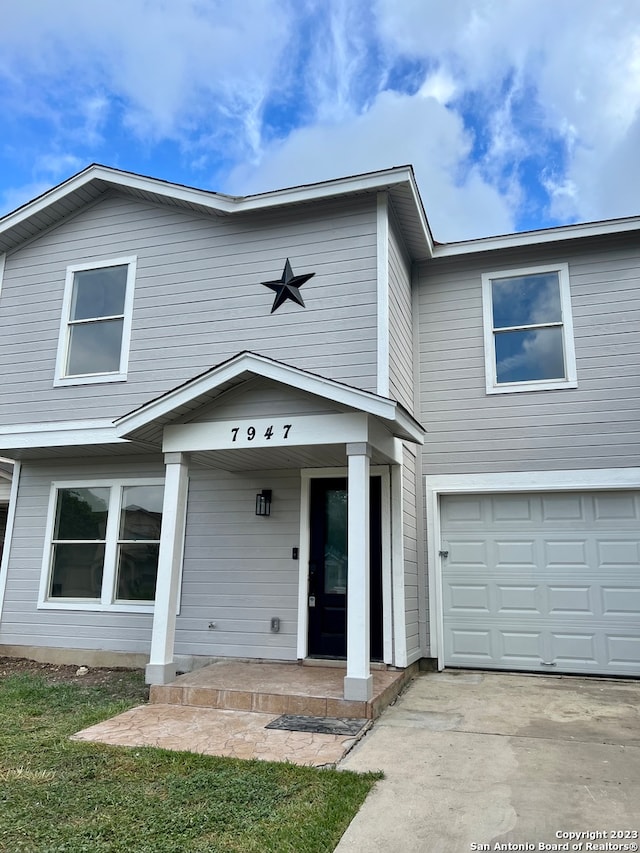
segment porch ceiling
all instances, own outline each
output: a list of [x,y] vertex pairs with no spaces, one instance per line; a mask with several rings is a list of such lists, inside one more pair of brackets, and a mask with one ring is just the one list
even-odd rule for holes
[[[228,471],[250,471],[313,468],[346,467],[348,460],[345,444],[297,447],[285,447],[204,451],[190,454],[193,461],[206,467]],[[373,447],[371,464],[388,464],[391,460],[378,449]]]

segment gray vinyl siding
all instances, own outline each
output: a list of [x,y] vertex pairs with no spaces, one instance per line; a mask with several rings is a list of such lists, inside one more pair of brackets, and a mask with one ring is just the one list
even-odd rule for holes
[[[640,252],[636,238],[623,235],[546,247],[439,260],[422,266],[419,273],[421,417],[428,429],[423,456],[424,474],[501,472],[516,471],[640,466],[640,307],[637,298]],[[481,273],[567,261],[569,268],[578,382],[576,389],[486,395],[485,386],[481,288]]]
[[405,445],[403,453],[403,537],[405,584],[405,607],[407,654],[408,664],[421,657],[419,599],[419,576],[416,477],[417,470],[416,457],[413,449]]
[[[278,210],[230,217],[207,217],[114,194],[98,202],[7,256],[0,305],[0,369],[4,378],[0,423],[38,422],[88,418],[114,418],[243,350],[247,349],[367,390],[376,391],[376,217],[374,200],[329,201],[285,211]],[[74,264],[133,256],[138,256],[128,381],[53,388],[66,268]],[[274,293],[260,282],[280,279],[287,257],[296,273],[316,272],[300,290],[307,308],[287,302],[271,315]]]
[[151,461],[134,461],[84,462],[60,464],[51,462],[23,463],[12,538],[11,561],[0,624],[0,645],[26,645],[58,648],[104,650],[149,653],[153,615],[125,613],[111,611],[93,612],[74,610],[37,609],[37,605],[44,550],[49,547],[45,537],[51,483],[60,480],[110,480],[116,478],[146,478],[164,476],[164,467],[161,460]]
[[287,387],[272,381],[260,378],[226,393],[222,399],[198,411],[192,422],[206,422],[236,418],[243,419],[254,417],[284,417],[290,415],[306,415],[329,414],[341,411],[345,408],[329,404],[323,398]]
[[[292,558],[292,548],[299,546],[300,514],[300,476],[298,471],[285,472],[279,471],[237,475],[195,468],[191,473],[180,614],[177,619],[175,654],[291,660],[296,660],[297,603],[299,562]],[[268,519],[255,516],[255,494],[264,488],[271,488],[273,493],[271,515]],[[272,633],[269,626],[272,616],[280,619],[280,633]]]
[[411,285],[411,264],[394,217],[390,215],[389,242],[389,333],[390,357],[389,373],[390,385],[390,396],[402,404],[410,411],[414,411],[414,384],[412,300]]

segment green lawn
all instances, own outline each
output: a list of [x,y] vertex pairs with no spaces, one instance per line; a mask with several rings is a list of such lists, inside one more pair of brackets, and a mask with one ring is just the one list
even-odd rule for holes
[[9,853],[101,853],[123,851],[130,853],[178,853],[230,851],[241,853],[318,853],[332,850],[378,777],[282,764],[209,757],[149,748],[126,748],[71,742],[68,735],[133,706],[144,689],[139,674],[120,674],[118,690],[106,686],[90,687],[74,683],[50,684],[40,675],[21,674],[0,678],[0,850]]

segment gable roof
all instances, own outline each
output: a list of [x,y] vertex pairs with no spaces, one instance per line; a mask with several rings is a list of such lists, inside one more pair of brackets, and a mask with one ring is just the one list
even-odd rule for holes
[[93,164],[0,219],[0,254],[32,238],[44,229],[53,226],[85,205],[95,201],[108,192],[115,191],[155,203],[181,207],[204,215],[229,216],[334,198],[387,191],[402,229],[407,248],[414,260],[431,257],[433,241],[411,165],[248,196],[232,196],[185,186],[97,164]]
[[116,433],[120,438],[156,442],[161,441],[163,427],[178,418],[183,418],[227,391],[255,376],[259,376],[295,388],[336,403],[373,415],[382,421],[394,436],[422,445],[425,430],[402,405],[393,400],[343,384],[255,353],[244,351],[115,420]]
[[174,183],[98,164],[92,164],[14,211],[0,218],[0,254],[12,249],[107,193],[114,191],[156,203],[181,207],[206,215],[228,216],[340,197],[388,192],[401,227],[407,248],[413,260],[448,257],[502,249],[522,247],[640,230],[640,216],[629,217],[534,230],[448,243],[434,241],[412,167],[408,165],[246,196],[233,196]]

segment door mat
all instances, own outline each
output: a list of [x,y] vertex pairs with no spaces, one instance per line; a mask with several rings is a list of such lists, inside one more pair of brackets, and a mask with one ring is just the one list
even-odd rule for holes
[[360,733],[369,721],[365,719],[320,717],[301,715],[282,715],[265,726],[268,729],[277,729],[291,731],[353,736]]

